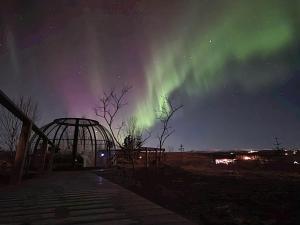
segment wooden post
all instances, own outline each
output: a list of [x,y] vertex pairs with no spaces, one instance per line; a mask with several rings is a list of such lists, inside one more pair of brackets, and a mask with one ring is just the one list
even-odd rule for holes
[[148,149],[146,147],[146,168],[148,168]]
[[160,149],[159,154],[159,166],[161,163],[162,153],[162,149]]
[[156,147],[155,152],[155,158],[156,168],[158,168],[158,151]]
[[24,168],[24,164],[27,150],[28,146],[28,142],[30,137],[32,125],[32,123],[28,121],[23,121],[22,127],[18,142],[16,149],[16,153],[13,167],[10,182],[12,184],[19,184],[21,181],[23,173]]
[[43,141],[41,149],[41,156],[40,160],[41,160],[40,162],[39,173],[43,173],[43,172],[45,169],[45,162],[48,149],[48,141],[45,139],[43,139]]
[[51,147],[50,152],[47,168],[47,172],[50,173],[51,172],[53,168],[54,154],[55,149],[53,147],[52,149]]
[[78,139],[79,125],[79,121],[77,118],[76,121],[74,135],[73,141],[72,154],[72,164],[74,169],[77,164],[76,161],[77,155]]

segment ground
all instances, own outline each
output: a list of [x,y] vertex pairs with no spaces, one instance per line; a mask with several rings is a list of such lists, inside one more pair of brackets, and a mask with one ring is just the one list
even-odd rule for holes
[[167,161],[167,165],[159,169],[147,169],[137,168],[133,174],[131,169],[123,170],[118,169],[106,171],[103,176],[126,187],[147,198],[192,220],[197,223],[222,225],[225,224],[263,224],[267,225],[276,224],[297,224],[300,219],[299,209],[300,209],[300,177],[298,171],[278,171],[254,169],[253,170],[237,168],[224,168],[208,166],[212,164],[202,162],[199,159],[189,164],[187,159],[182,160],[185,156],[176,158],[177,161],[171,160]]
[[149,201],[131,192],[96,175],[95,171],[71,171],[67,172],[54,172],[51,174],[24,181],[20,186],[2,186],[0,189],[0,225],[78,225],[82,224],[87,225],[139,225],[170,225],[175,224],[180,225],[184,224],[188,225],[192,223],[184,218]]

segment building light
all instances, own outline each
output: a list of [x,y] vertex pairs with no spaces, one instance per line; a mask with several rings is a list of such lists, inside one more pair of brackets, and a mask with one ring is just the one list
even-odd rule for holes
[[104,153],[101,153],[101,157],[104,157]]
[[255,153],[259,151],[250,150],[250,151],[247,152],[249,153],[252,154],[250,153]]
[[139,156],[139,159],[142,159],[142,156]]
[[215,159],[215,164],[223,164],[228,165],[234,163],[234,161],[237,159],[228,159],[224,158],[226,159]]
[[251,160],[254,159],[248,156],[243,156],[242,159],[245,160]]
[[294,161],[293,163],[294,165],[298,165],[300,163],[298,161]]
[[286,156],[288,156],[288,153],[283,154]]

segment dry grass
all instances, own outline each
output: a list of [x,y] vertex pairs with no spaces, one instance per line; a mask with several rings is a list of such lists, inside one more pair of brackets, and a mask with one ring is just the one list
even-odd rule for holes
[[106,174],[106,177],[138,193],[143,196],[196,222],[206,224],[215,224],[219,225],[228,224],[264,224],[269,225],[274,224],[297,224],[300,219],[299,211],[300,205],[300,196],[299,192],[300,184],[299,173],[296,171],[273,171],[269,170],[265,171],[259,168],[253,170],[236,168],[218,167],[211,162],[211,158],[208,155],[195,153],[169,153],[166,158],[166,166],[157,170],[146,169],[137,169],[132,180],[130,171],[124,171],[121,177],[113,171],[110,174]]

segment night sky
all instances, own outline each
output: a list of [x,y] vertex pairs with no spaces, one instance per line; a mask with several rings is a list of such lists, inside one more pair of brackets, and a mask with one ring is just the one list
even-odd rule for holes
[[167,142],[165,147],[177,150],[182,143],[186,150],[203,150],[253,148],[273,148],[275,135],[286,147],[300,147],[300,0],[131,0],[85,0],[30,0],[24,1],[2,0],[0,10],[0,88],[15,100],[19,95],[32,96],[39,105],[41,116],[39,126],[47,123],[58,117],[86,117],[96,119],[93,109],[97,104],[97,99],[103,91],[128,85],[132,86],[127,105],[118,121],[135,116],[139,126],[153,130],[152,139],[147,144],[156,147],[157,120],[155,114],[162,104],[162,96],[167,96],[177,104],[183,104],[184,108],[179,111],[171,122],[176,132]]

